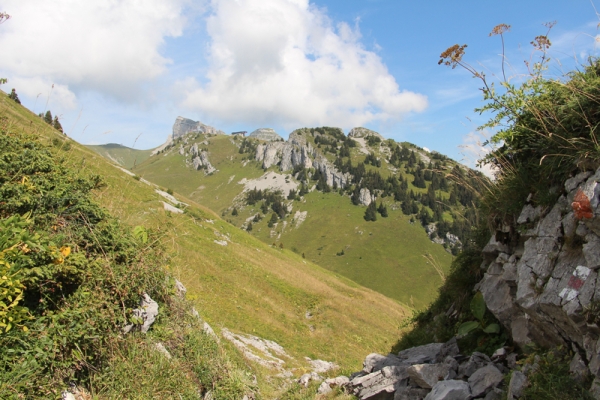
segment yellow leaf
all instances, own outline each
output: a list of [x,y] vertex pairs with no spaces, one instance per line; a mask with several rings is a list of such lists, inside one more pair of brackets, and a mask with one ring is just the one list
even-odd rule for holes
[[25,326],[22,327],[22,328],[24,332],[28,332],[29,329]]
[[60,251],[63,255],[65,257],[69,256],[71,252],[71,248],[68,246],[62,246],[60,249]]

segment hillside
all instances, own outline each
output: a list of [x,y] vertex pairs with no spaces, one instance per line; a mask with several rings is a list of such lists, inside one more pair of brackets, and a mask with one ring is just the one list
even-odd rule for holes
[[136,165],[141,163],[149,157],[153,150],[143,150],[133,149],[119,144],[109,143],[110,144],[98,145],[85,145],[87,147],[113,162],[126,168],[132,168]]
[[[342,370],[357,369],[365,353],[387,351],[399,333],[399,327],[408,312],[408,308],[378,293],[321,268],[288,249],[273,248],[221,219],[212,212],[189,199],[178,195],[176,199],[158,190],[151,184],[118,168],[96,153],[58,133],[29,111],[0,95],[2,119],[9,129],[31,135],[64,166],[77,171],[78,176],[99,176],[103,184],[91,188],[94,199],[125,226],[144,228],[155,243],[163,247],[168,258],[162,262],[165,270],[187,287],[187,298],[218,334],[225,328],[235,333],[250,334],[277,342],[288,352],[287,367],[299,374],[311,369],[303,357],[318,358],[337,363]],[[265,398],[272,398],[285,389],[280,378],[273,379],[274,371],[257,365],[241,357],[231,344],[224,343],[221,351],[231,355],[241,367],[257,377],[258,389]],[[177,340],[164,344],[169,351],[177,353]],[[164,327],[154,334],[168,337],[169,327]],[[102,238],[110,243],[111,237]]]
[[[346,137],[339,128],[305,128],[294,131],[286,142],[212,133],[217,130],[201,124],[202,130],[181,130],[176,122],[173,133],[161,150],[133,169],[134,173],[165,188],[181,194],[211,209],[235,226],[248,231],[263,242],[288,249],[323,267],[406,304],[421,308],[433,300],[452,259],[451,253],[457,253],[470,227],[476,218],[473,207],[474,196],[465,187],[474,188],[483,177],[438,153],[430,153],[413,145],[386,140],[378,133],[357,127]],[[369,203],[375,221],[365,219]]]

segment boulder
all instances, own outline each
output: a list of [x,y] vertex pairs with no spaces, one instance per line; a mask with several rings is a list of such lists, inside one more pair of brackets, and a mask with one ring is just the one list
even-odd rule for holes
[[444,347],[445,343],[433,343],[429,344],[415,347],[398,352],[398,357],[403,363],[412,365],[417,364],[431,363],[435,361]]
[[442,363],[440,364],[417,364],[413,365],[406,370],[411,380],[411,382],[424,389],[430,389],[438,383],[439,381],[448,379],[452,369],[450,365]]
[[374,200],[368,188],[361,188],[359,194],[359,203],[366,206],[369,206]]
[[418,388],[412,387],[402,387],[397,389],[394,395],[394,400],[421,400],[431,391],[428,389]]
[[406,363],[396,356],[392,354],[385,356],[375,353],[373,353],[368,355],[363,363],[363,371],[370,373],[378,371],[387,366],[397,366],[406,365]]
[[528,381],[526,375],[519,371],[514,371],[511,377],[508,389],[507,400],[519,399],[523,395],[523,390],[527,385]]
[[376,372],[366,375],[354,378],[349,382],[348,387],[360,400],[373,399],[386,399],[393,400],[395,391],[399,388],[406,386],[408,379],[408,375],[406,371],[406,367],[396,366],[387,366]]
[[439,381],[432,389],[430,393],[425,397],[425,400],[464,400],[469,399],[471,395],[469,383],[458,380]]
[[474,352],[469,358],[468,360],[460,364],[458,371],[458,378],[467,378],[471,376],[476,371],[485,366],[491,362],[490,358],[486,355],[482,353],[478,352]]
[[475,371],[469,378],[468,380],[471,390],[472,397],[478,397],[485,394],[500,384],[503,380],[503,375],[494,365],[488,364],[488,365]]

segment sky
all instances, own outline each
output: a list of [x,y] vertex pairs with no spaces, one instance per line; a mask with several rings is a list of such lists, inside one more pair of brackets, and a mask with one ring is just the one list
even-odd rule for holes
[[[552,45],[548,75],[557,77],[584,64],[588,56],[597,56],[600,45],[596,4],[589,0],[470,1],[331,0],[0,0],[0,9],[12,17],[0,25],[0,76],[9,80],[1,89],[8,93],[14,87],[24,105],[36,113],[50,111],[59,118],[67,135],[84,144],[116,143],[140,149],[154,148],[166,141],[177,115],[199,121],[227,132],[271,127],[284,137],[298,127],[337,126],[347,131],[361,125],[397,141],[407,141],[471,165],[488,150],[480,145],[494,132],[476,130],[490,115],[478,115],[473,109],[483,106],[479,82],[463,69],[437,65],[441,52],[455,44],[468,44],[464,60],[498,83],[504,54],[506,76],[513,84],[522,81],[527,72],[524,61],[535,59],[530,42],[537,36],[547,34],[546,22],[557,21],[549,34]],[[488,36],[494,26],[504,23],[512,27],[504,36],[504,53],[500,36]]]

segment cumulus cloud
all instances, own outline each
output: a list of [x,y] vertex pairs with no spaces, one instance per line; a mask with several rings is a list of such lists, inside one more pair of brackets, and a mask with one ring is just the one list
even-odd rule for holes
[[494,170],[492,166],[488,164],[484,165],[479,165],[478,161],[482,159],[493,150],[489,144],[483,145],[488,142],[489,136],[486,132],[476,131],[478,132],[471,132],[463,137],[463,143],[459,146],[463,157],[462,162],[469,167],[479,170],[487,176],[493,179],[494,175]]
[[[41,90],[29,88],[41,80],[50,85],[55,82],[55,88],[72,92],[91,90],[123,100],[130,100],[140,95],[141,85],[158,77],[164,72],[170,61],[158,52],[166,37],[175,37],[181,35],[185,20],[182,12],[188,0],[52,0],[4,0],[2,9],[13,17],[0,28],[0,45],[3,55],[0,59],[0,71],[6,76],[13,77],[21,83],[30,80],[26,90]],[[68,98],[69,94],[63,93],[63,97]]]
[[418,112],[427,108],[427,98],[423,95],[401,89],[378,55],[365,49],[361,43],[360,30],[345,23],[333,24],[324,11],[310,4],[308,0],[213,0],[207,22],[207,29],[210,39],[208,48],[209,66],[203,77],[191,77],[180,82],[178,88],[183,94],[183,105],[206,116],[226,122],[241,121],[262,124],[278,124],[288,127],[308,125],[335,125],[345,127],[364,125],[372,121],[394,120],[409,112]]

